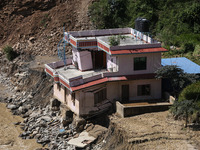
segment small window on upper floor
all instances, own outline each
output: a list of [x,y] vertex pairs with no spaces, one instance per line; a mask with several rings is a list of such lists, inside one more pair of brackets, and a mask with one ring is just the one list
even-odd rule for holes
[[135,57],[134,60],[134,68],[133,68],[135,71],[140,70],[146,70],[147,66],[147,57]]

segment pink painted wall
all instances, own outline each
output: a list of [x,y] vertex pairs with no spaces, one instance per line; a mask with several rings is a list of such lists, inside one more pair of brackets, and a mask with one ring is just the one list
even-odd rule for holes
[[[71,97],[70,91],[67,88],[65,91],[65,87],[63,85],[62,88],[59,89],[58,86],[58,84],[54,83],[54,97],[60,101],[64,104],[66,104],[66,106],[72,110],[72,111],[78,115],[79,115],[79,102],[80,92],[76,92],[75,106],[74,104]],[[66,91],[66,93],[64,92]]]
[[75,48],[72,49],[73,61],[77,61],[78,65],[80,70],[84,71],[85,70],[89,70],[93,68],[92,59],[91,52],[87,51],[82,51],[80,52]]
[[64,88],[66,88],[64,86],[60,85],[60,89],[58,85],[59,84],[54,83],[54,89],[53,87],[54,93],[54,97],[61,101],[63,103],[65,103],[65,92]]
[[80,70],[88,70],[93,69],[92,59],[91,52],[87,51],[83,51],[81,52],[80,53],[80,61],[81,65],[80,66]]

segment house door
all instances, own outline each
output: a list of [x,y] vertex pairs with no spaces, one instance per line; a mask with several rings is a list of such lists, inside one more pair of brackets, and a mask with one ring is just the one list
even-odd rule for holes
[[122,102],[128,102],[129,100],[129,85],[128,84],[126,85],[122,85]]
[[101,69],[106,68],[106,53],[102,51],[92,51],[92,55],[93,67],[95,69]]

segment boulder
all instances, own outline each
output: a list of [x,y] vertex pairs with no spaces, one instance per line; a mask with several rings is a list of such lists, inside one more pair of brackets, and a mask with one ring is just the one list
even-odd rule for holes
[[8,104],[7,107],[9,109],[14,110],[18,108],[17,105],[12,104]]
[[77,116],[74,118],[73,125],[74,123],[75,127],[77,132],[82,132],[84,129],[85,124],[86,126],[86,120]]
[[43,116],[39,119],[42,119],[46,121],[46,122],[50,122],[52,119],[53,118],[47,115],[44,116]]

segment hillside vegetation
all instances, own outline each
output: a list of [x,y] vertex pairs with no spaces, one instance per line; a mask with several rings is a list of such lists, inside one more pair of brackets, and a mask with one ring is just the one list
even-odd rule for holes
[[200,53],[200,1],[198,0],[143,0],[98,0],[91,5],[89,10],[93,24],[98,28],[103,28],[126,27],[130,27],[134,28],[134,22],[137,17],[142,17],[146,18],[151,21],[150,29],[152,36],[157,39],[163,42],[163,46],[170,49],[170,46],[173,46],[169,52],[164,54],[167,58],[175,55],[188,57],[196,62]]

